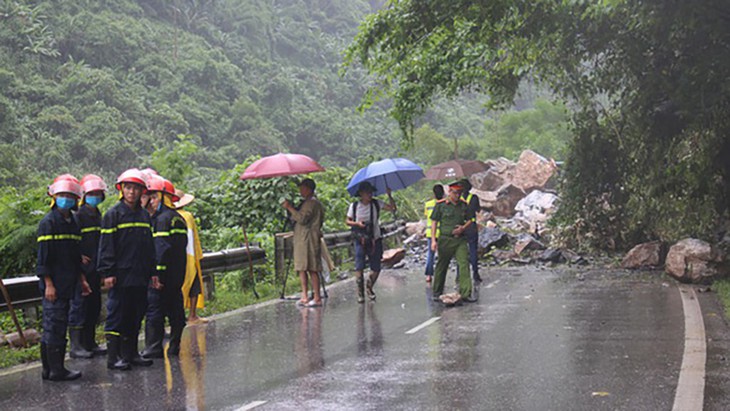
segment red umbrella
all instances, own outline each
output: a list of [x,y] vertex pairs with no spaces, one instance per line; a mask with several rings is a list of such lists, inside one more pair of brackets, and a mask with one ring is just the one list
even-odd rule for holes
[[438,164],[433,166],[425,172],[426,179],[431,180],[435,180],[452,179],[462,177],[468,177],[473,174],[487,170],[488,166],[483,162],[475,160],[467,160],[457,159]]
[[278,177],[283,176],[304,174],[321,171],[325,171],[324,167],[308,156],[299,154],[286,154],[280,153],[275,155],[264,157],[256,161],[249,166],[240,177],[241,180]]
[[[242,180],[270,178],[312,173],[313,172],[325,171],[324,167],[308,156],[299,154],[287,154],[279,153],[274,155],[261,158],[250,165],[239,178]],[[285,289],[289,271],[287,265],[287,270],[284,279],[280,298],[284,298]],[[246,246],[248,251],[249,245],[245,226],[242,226]],[[249,264],[252,281],[254,279],[252,262],[249,251]],[[321,273],[319,273],[322,286],[325,296],[327,295]],[[257,298],[259,297],[254,288],[253,291]]]

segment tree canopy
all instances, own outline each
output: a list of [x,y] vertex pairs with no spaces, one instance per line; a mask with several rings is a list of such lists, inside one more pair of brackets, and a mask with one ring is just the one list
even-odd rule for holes
[[365,108],[381,98],[393,99],[390,113],[398,122],[407,141],[412,140],[415,123],[436,98],[470,92],[484,93],[491,108],[503,108],[513,103],[523,82],[528,81],[546,85],[572,109],[572,137],[566,158],[563,221],[572,225],[574,239],[582,238],[593,245],[622,247],[647,238],[673,239],[686,234],[710,238],[723,218],[727,219],[730,190],[730,115],[730,11],[722,0],[701,0],[693,2],[654,0],[639,2],[624,0],[585,1],[511,0],[485,2],[473,0],[436,1],[394,0],[379,12],[366,18],[344,58],[350,68],[361,64],[375,80],[366,92],[362,104]]

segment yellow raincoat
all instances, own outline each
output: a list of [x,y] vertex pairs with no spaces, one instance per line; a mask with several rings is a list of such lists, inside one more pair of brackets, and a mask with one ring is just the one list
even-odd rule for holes
[[178,209],[177,211],[184,219],[188,228],[188,239],[186,251],[187,256],[186,273],[182,288],[185,308],[190,308],[191,301],[189,294],[196,275],[200,283],[201,291],[197,301],[196,308],[200,309],[204,308],[204,301],[202,271],[200,262],[202,258],[203,253],[199,238],[198,232],[194,217],[191,213],[182,209]]

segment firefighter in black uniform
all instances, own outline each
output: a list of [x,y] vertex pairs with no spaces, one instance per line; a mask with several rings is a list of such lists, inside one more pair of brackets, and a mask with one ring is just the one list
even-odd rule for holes
[[148,305],[145,329],[145,338],[146,346],[142,354],[143,358],[163,358],[164,319],[168,318],[171,328],[169,345],[167,351],[168,355],[179,355],[181,335],[186,324],[182,292],[182,286],[185,276],[187,260],[186,248],[187,244],[187,227],[182,216],[174,208],[173,202],[178,200],[173,184],[162,177],[153,175],[149,178],[147,186],[152,207],[155,211],[152,217],[156,259],[156,268],[161,287],[149,287],[148,292]]
[[42,302],[43,314],[43,333],[41,341],[42,378],[54,381],[73,380],[81,377],[81,372],[65,369],[64,362],[66,347],[66,337],[70,306],[77,284],[80,284],[84,295],[89,294],[90,290],[81,268],[81,254],[79,244],[81,237],[80,230],[71,213],[81,195],[81,187],[75,177],[67,174],[58,177],[49,188],[48,194],[53,197],[51,211],[40,221],[37,238],[38,250],[36,271],[39,278],[39,287],[43,296]]
[[117,178],[116,188],[121,192],[121,200],[105,213],[102,221],[97,270],[104,281],[105,288],[109,289],[107,305],[108,313],[105,328],[107,343],[107,365],[108,369],[127,370],[133,365],[147,366],[152,365],[152,361],[141,358],[137,350],[138,338],[141,324],[147,305],[147,289],[150,279],[157,285],[157,278],[154,274],[154,245],[152,236],[150,215],[140,206],[140,197],[146,189],[146,178],[140,170],[134,168],[126,171]]
[[101,309],[101,280],[96,269],[96,262],[101,226],[101,215],[97,207],[104,199],[107,186],[101,177],[91,174],[82,177],[81,184],[83,197],[75,216],[81,232],[81,241],[82,269],[93,293],[84,297],[79,286],[71,303],[71,309],[69,319],[69,333],[71,348],[69,353],[72,358],[90,358],[96,355],[106,355],[106,349],[99,346],[95,341],[96,327]]

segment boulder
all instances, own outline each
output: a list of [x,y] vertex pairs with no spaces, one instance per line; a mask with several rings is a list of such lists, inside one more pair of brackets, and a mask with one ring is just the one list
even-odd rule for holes
[[514,214],[515,207],[519,201],[525,197],[525,192],[520,188],[514,185],[507,183],[500,187],[497,191],[497,195],[496,200],[491,210],[491,211],[495,216],[510,217]]
[[555,210],[559,199],[557,195],[553,193],[549,193],[538,190],[533,190],[525,197],[520,200],[515,206],[515,211],[530,219],[545,222]]
[[566,261],[564,256],[560,249],[552,248],[548,248],[541,254],[536,258],[540,261],[547,262],[561,263]]
[[480,252],[484,252],[488,251],[492,248],[497,248],[507,244],[509,241],[509,235],[497,227],[485,227],[479,231],[478,248]]
[[509,183],[498,188],[498,191],[484,191],[473,189],[470,191],[479,198],[481,207],[491,211],[493,216],[504,217],[511,217],[514,213],[514,208],[519,201],[525,197],[525,192],[519,188]]
[[492,169],[486,171],[474,174],[470,178],[470,182],[472,182],[473,188],[483,191],[493,191],[504,184],[511,181],[507,179],[512,176],[503,175]]
[[491,257],[498,263],[509,261],[519,258],[516,252],[512,250],[505,250],[497,249],[491,252]]
[[681,282],[690,283],[704,283],[721,273],[719,269],[722,258],[716,250],[708,243],[698,239],[688,238],[682,240],[671,246],[666,257],[665,270],[667,273]]
[[569,249],[562,249],[561,254],[564,260],[571,264],[580,265],[585,265],[589,262],[581,256],[575,252]]
[[511,182],[516,186],[527,192],[537,189],[542,189],[556,172],[558,167],[552,159],[549,160],[531,150],[526,150],[522,152],[514,170],[513,178]]
[[405,226],[405,232],[407,236],[417,235],[421,237],[425,236],[426,224],[426,220],[421,220],[417,222],[407,222]]
[[474,174],[470,177],[470,181],[474,189],[482,191],[495,191],[501,186],[512,181],[516,164],[508,159],[502,157],[495,160],[488,160],[484,162],[489,167],[486,171]]
[[544,228],[547,222],[556,209],[559,198],[556,194],[543,192],[539,190],[534,190],[525,197],[520,200],[515,206],[515,212],[514,219],[522,224],[525,230],[532,233],[539,232],[541,228]]
[[659,241],[653,241],[637,245],[630,250],[623,259],[621,265],[622,268],[630,269],[645,268],[653,268],[661,266],[664,262],[666,254],[663,244]]
[[528,234],[524,234],[519,236],[515,244],[514,249],[515,253],[521,254],[526,250],[543,250],[547,247]]
[[484,191],[476,189],[472,189],[470,192],[478,197],[480,203],[480,207],[484,209],[492,210],[496,204],[497,198],[497,192],[493,191]]
[[382,265],[386,267],[391,267],[400,262],[405,257],[406,251],[404,248],[398,248],[396,249],[389,249],[384,251],[381,260]]

